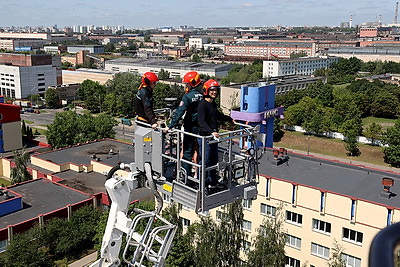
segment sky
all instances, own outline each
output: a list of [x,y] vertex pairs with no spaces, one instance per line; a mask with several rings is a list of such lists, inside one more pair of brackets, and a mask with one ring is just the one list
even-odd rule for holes
[[181,25],[200,27],[223,26],[273,26],[277,25],[286,26],[339,26],[341,22],[348,21],[351,14],[353,17],[353,25],[360,24],[366,22],[378,21],[380,15],[383,24],[393,22],[395,15],[396,0],[303,0],[246,0],[242,1],[234,0],[176,0],[172,1],[166,0],[88,0],[84,1],[72,0],[65,1],[53,0],[24,0],[10,1],[2,0],[0,11],[0,27],[17,26],[51,26],[56,25],[60,28],[65,26],[82,25],[91,25],[100,26],[105,25],[114,26],[123,25],[128,28],[177,27]]

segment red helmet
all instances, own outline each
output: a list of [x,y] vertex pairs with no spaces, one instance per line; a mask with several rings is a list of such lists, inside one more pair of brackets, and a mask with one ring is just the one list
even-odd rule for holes
[[219,83],[215,80],[213,79],[209,79],[211,80],[208,80],[204,83],[203,88],[203,94],[205,95],[209,95],[209,92],[210,88],[214,88],[218,90],[220,89],[220,87]]
[[183,78],[182,82],[184,83],[188,83],[189,84],[193,87],[194,87],[200,84],[201,82],[200,76],[197,72],[193,71],[186,73],[184,77]]
[[147,72],[142,76],[142,80],[141,81],[143,85],[150,86],[150,82],[151,83],[159,81],[158,77],[155,73],[151,72]]

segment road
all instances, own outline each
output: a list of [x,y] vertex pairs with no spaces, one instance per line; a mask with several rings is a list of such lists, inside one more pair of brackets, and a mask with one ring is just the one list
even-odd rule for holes
[[[46,125],[51,124],[54,120],[56,113],[64,111],[61,109],[46,109],[45,112],[41,112],[40,114],[31,113],[27,112],[21,114],[21,119],[27,121],[34,122],[26,125],[36,128],[46,129]],[[119,139],[123,140],[132,141],[134,134],[134,126],[122,125],[120,119],[119,122],[120,123],[113,128],[116,132],[115,139]],[[77,112],[80,113],[84,110],[78,109]]]

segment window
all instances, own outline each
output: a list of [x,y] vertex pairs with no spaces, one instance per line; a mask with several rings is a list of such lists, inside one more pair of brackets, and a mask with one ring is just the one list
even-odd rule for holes
[[243,220],[242,229],[245,231],[249,231],[250,233],[251,229],[251,223],[252,225],[251,221],[245,220]]
[[343,228],[343,239],[347,241],[354,242],[358,244],[362,244],[363,238],[363,233],[346,228]]
[[322,257],[326,259],[330,258],[329,257],[330,249],[321,245],[315,243],[311,243],[311,254]]
[[286,237],[286,245],[299,249],[301,248],[301,238],[300,238],[287,234]]
[[391,225],[392,223],[392,210],[390,209],[388,209],[387,222],[387,226]]
[[270,185],[271,179],[268,179],[267,177],[266,182],[266,188],[265,192],[267,199],[270,195]]
[[325,233],[331,233],[331,223],[325,222],[317,219],[313,219],[312,225],[313,229],[313,230]]
[[271,206],[266,204],[261,203],[260,208],[260,213],[264,215],[269,215],[267,216],[275,217],[276,213],[276,207]]
[[324,212],[325,208],[325,199],[326,195],[325,197],[325,192],[321,192],[321,199],[320,208],[320,212]]
[[245,240],[243,240],[243,248],[242,246],[243,251],[248,252],[249,252],[251,247],[251,243],[249,241]]
[[286,256],[286,262],[285,267],[300,267],[300,261],[296,259]]
[[45,86],[45,83],[38,83],[38,86]]
[[286,221],[294,223],[300,225],[302,224],[302,215],[289,211],[286,211]]
[[5,251],[8,244],[8,240],[7,239],[5,240],[0,241],[0,253]]
[[182,218],[182,226],[185,227],[189,227],[190,225],[190,220],[182,217],[181,220]]
[[344,253],[341,254],[341,259],[344,261],[345,265],[345,266],[352,267],[361,267],[361,259]]
[[297,189],[297,186],[295,185],[293,185],[292,188],[292,200],[291,204],[294,205],[296,205]]
[[243,208],[249,210],[251,210],[252,204],[252,200],[250,199],[243,199],[242,202]]
[[355,220],[356,204],[356,200],[352,200],[351,207],[351,215],[350,220],[353,221]]

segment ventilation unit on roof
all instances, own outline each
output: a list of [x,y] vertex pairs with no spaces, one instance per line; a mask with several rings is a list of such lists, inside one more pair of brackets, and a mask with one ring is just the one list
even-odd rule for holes
[[383,191],[380,193],[380,197],[389,199],[390,198],[396,196],[396,194],[392,193],[390,190],[390,189],[394,184],[394,180],[391,178],[383,177],[385,178],[382,178]]

